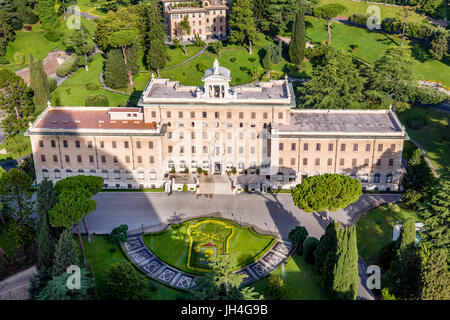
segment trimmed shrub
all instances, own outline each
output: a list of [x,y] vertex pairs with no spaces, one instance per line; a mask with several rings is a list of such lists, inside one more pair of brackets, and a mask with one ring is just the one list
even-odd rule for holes
[[296,252],[299,256],[303,254],[303,243],[308,236],[308,232],[305,227],[301,226],[296,226],[295,228],[290,231],[288,236],[289,240],[291,243],[295,248]]
[[304,240],[303,245],[303,256],[306,262],[312,265],[314,265],[315,261],[314,257],[314,253],[319,243],[319,240],[313,237],[309,237]]
[[48,31],[44,33],[44,37],[49,41],[53,42],[57,42],[60,41],[63,35],[61,32],[55,31]]
[[16,52],[13,57],[15,64],[20,65],[24,64],[25,62],[25,58],[24,54],[20,52]]
[[182,192],[183,190],[183,192],[187,192],[188,191],[188,187],[187,184],[183,184]]
[[4,56],[0,56],[0,64],[5,65],[3,64],[8,64],[10,63],[8,59]]
[[305,54],[306,58],[311,59],[309,60],[316,58],[324,56],[327,50],[326,46],[321,44],[319,44],[314,47],[309,47],[305,49]]
[[88,83],[87,85],[86,83],[86,89],[89,91],[95,91],[99,89],[101,87],[98,85],[96,85],[92,83]]
[[69,74],[73,72],[77,69],[79,65],[79,61],[78,56],[74,55],[70,57],[59,66],[56,69],[56,74],[61,77],[64,77]]
[[237,59],[235,58],[237,57],[231,57],[230,60],[231,63],[235,63]]
[[444,102],[449,99],[449,97],[446,93],[436,90],[437,89],[419,87],[416,91],[416,101],[422,104],[427,105],[433,105],[440,104]]
[[256,58],[254,57],[250,57],[247,59],[251,62],[255,62],[256,60]]
[[208,68],[208,67],[204,61],[199,61],[201,62],[197,63],[196,67],[197,71],[201,72],[199,73],[204,73]]
[[50,92],[54,91],[57,87],[57,80],[54,78],[50,78],[52,77],[48,78],[48,81]]
[[287,291],[286,285],[285,284],[283,280],[280,276],[274,274],[270,274],[267,279],[267,281],[266,286],[264,291],[264,295],[266,299],[275,300],[282,300],[286,297]]
[[109,106],[109,102],[108,98],[104,95],[100,93],[95,94],[91,95],[90,95],[86,97],[85,104],[87,106]]
[[350,21],[356,24],[363,25],[367,25],[367,21],[370,16],[369,14],[365,13],[355,13],[349,17],[349,21]]

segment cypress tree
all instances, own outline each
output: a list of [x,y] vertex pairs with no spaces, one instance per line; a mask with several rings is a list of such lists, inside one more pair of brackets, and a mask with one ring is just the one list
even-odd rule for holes
[[79,265],[79,257],[76,243],[71,232],[67,230],[63,231],[55,248],[54,263],[52,271],[54,277],[56,277],[64,273],[66,273],[67,269],[70,265]]
[[107,58],[105,63],[104,78],[106,85],[111,88],[123,88],[127,86],[128,80],[127,69],[122,56],[120,49],[110,49],[107,54]]
[[332,271],[329,268],[331,261],[334,265],[334,261],[336,254],[336,247],[337,245],[340,226],[340,222],[336,223],[333,220],[327,227],[324,234],[320,239],[319,243],[316,250],[314,254],[316,269],[321,275],[322,283],[327,282],[326,279]]
[[42,26],[45,30],[51,31],[56,29],[58,24],[58,16],[55,10],[55,0],[38,0],[36,4],[36,11]]
[[36,264],[39,271],[46,269],[52,268],[54,251],[56,242],[55,239],[51,233],[50,228],[48,222],[47,213],[43,213],[40,217],[40,228],[39,233],[37,239],[37,260]]
[[146,29],[147,31],[147,38],[146,43],[147,44],[145,55],[147,66],[155,70],[159,77],[159,72],[165,65],[167,61],[168,57],[165,44],[166,34],[165,27],[162,21],[161,13],[158,9],[158,3],[154,0],[151,4],[146,7],[147,23]]
[[421,300],[450,300],[450,274],[447,263],[447,256],[445,250],[439,249],[433,249],[424,259],[422,263],[421,276],[421,289],[420,296]]
[[271,61],[271,49],[272,48],[268,47],[265,49],[265,53],[264,56],[262,60],[262,65],[265,70],[270,70],[272,66]]
[[332,291],[335,296],[340,299],[346,299],[355,300],[357,295],[358,281],[358,256],[356,238],[356,230],[354,226],[349,228],[344,228],[340,233],[339,241],[337,246],[336,263],[334,267],[333,278]]
[[291,40],[289,44],[289,55],[291,62],[297,65],[301,64],[304,58],[306,45],[305,30],[305,21],[303,9],[299,8],[296,14],[295,20],[291,37]]
[[50,91],[49,84],[46,73],[45,73],[42,60],[34,61],[31,54],[30,56],[30,86],[33,90],[34,94],[33,100],[35,107],[42,107],[46,106],[47,102],[49,101],[50,95]]

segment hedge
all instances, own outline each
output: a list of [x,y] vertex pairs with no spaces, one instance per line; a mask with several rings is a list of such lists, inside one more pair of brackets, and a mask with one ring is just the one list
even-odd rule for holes
[[86,97],[85,101],[85,105],[88,106],[109,106],[109,102],[108,98],[104,95],[100,93],[96,93],[98,94],[93,94]]
[[64,77],[69,74],[73,72],[77,69],[79,65],[79,61],[78,56],[74,55],[70,57],[59,66],[58,66],[56,70],[56,74],[61,77]]

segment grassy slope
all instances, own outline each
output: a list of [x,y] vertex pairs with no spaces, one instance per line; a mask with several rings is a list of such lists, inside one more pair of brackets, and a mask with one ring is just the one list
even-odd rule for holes
[[[348,17],[355,13],[367,13],[367,7],[374,5],[373,3],[369,3],[357,2],[350,0],[319,0],[319,3],[314,6],[319,6],[330,3],[339,3],[348,8],[342,15]],[[388,17],[398,17],[398,13],[401,11],[402,7],[396,7],[384,5],[381,3],[375,4],[377,6],[380,8],[380,14],[381,20]],[[409,10],[410,15],[407,21],[420,21],[427,18],[424,16],[419,14],[412,10]],[[371,11],[370,14],[374,14]]]
[[[144,241],[157,256],[167,263],[181,270],[191,273],[196,273],[192,270],[187,268],[187,264],[189,245],[189,239],[186,232],[188,225],[196,223],[192,221],[189,221],[182,224],[178,230],[170,227],[164,232],[154,235],[148,234],[144,235]],[[230,240],[230,247],[229,252],[233,254],[234,265],[245,265],[251,262],[265,252],[273,238],[268,236],[261,237],[253,234],[245,228],[241,229],[235,227],[235,232],[233,236]]]
[[[97,93],[102,93],[108,97],[110,106],[117,106],[126,102],[130,98],[127,96],[111,92],[103,89],[99,79],[99,75],[103,66],[104,58],[98,53],[89,64],[89,71],[86,72],[83,67],[78,70],[67,80],[52,93],[52,105],[65,106],[85,106],[85,98],[89,95]],[[95,91],[90,91],[86,89],[86,84],[91,83],[100,87],[100,88]]]
[[[302,256],[293,255],[287,262],[284,267],[284,273],[282,265],[274,271],[274,274],[281,276],[285,284],[286,284],[288,293],[286,298],[290,300],[320,300],[329,299],[329,298],[325,290],[320,284],[320,277],[313,266],[306,263]],[[263,294],[267,282],[267,278],[264,278],[251,285],[257,291]]]
[[183,47],[179,48],[167,47],[167,53],[169,57],[169,60],[165,66],[166,68],[177,64],[180,63],[185,60],[194,55],[202,49],[202,47],[198,47],[194,45],[187,45],[186,48],[188,55],[188,56],[185,55]]
[[368,265],[377,264],[379,256],[379,253],[382,247],[392,241],[393,232],[393,228],[397,220],[403,221],[408,217],[413,217],[419,222],[421,219],[418,213],[403,206],[399,206],[398,210],[390,209],[386,204],[371,211],[360,219],[357,224],[357,235],[358,251],[360,255]]
[[[101,299],[106,299],[106,281],[107,271],[109,267],[116,263],[126,261],[130,263],[119,249],[112,253],[109,251],[112,246],[110,242],[107,241],[105,236],[93,236],[93,240],[90,244],[84,239],[83,241],[87,259],[91,265],[95,275],[98,298]],[[156,287],[156,291],[150,291],[151,297],[150,299],[159,300],[166,299],[170,300],[180,298],[184,293],[167,287],[149,279],[149,281]]]
[[[350,26],[340,23],[333,23],[332,30],[331,46],[337,48],[346,50],[350,50],[350,45],[357,44],[358,48],[356,56],[372,63],[385,52],[388,47],[400,45],[401,41],[399,37],[371,31],[361,28]],[[429,60],[427,49],[422,44],[405,40],[405,44],[410,50],[415,61],[413,66],[417,79],[440,81],[445,85],[450,86],[450,71],[449,60],[445,61]],[[327,31],[324,21],[311,17],[306,17],[307,39],[314,41],[327,41]]]
[[[438,170],[442,168],[450,165],[450,143],[442,141],[442,137],[446,128],[449,114],[442,112],[427,109],[417,106],[410,107],[412,108],[398,114],[401,121],[405,126],[410,137],[420,143],[427,153],[433,164]],[[422,117],[428,119],[428,125],[418,130],[411,130],[406,124],[407,118],[415,118],[418,117]]]

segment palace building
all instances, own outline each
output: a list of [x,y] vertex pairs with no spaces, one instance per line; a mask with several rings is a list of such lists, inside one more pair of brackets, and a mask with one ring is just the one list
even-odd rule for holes
[[[229,6],[226,0],[163,0],[163,17],[168,30],[168,34],[170,39],[176,38],[186,40],[194,40],[196,33],[202,40],[217,39],[225,39],[227,35],[227,18]],[[182,33],[179,24],[187,15],[191,30],[189,34]]]
[[[296,109],[293,87],[287,78],[248,85],[230,86],[231,76],[229,70],[220,66],[216,59],[212,68],[205,71],[202,86],[185,86],[168,79],[151,78],[136,107],[48,107],[29,128],[26,134],[30,135],[38,183],[45,177],[54,181],[73,175],[98,175],[104,178],[106,188],[147,188],[164,187],[168,190],[185,183],[201,189],[207,172],[209,178],[219,178],[227,184],[223,193],[234,193],[245,189],[261,191],[292,188],[306,177],[326,173],[344,174],[360,180],[366,190],[397,190],[401,186],[403,142],[409,137],[393,110],[342,110]],[[199,168],[205,173],[197,175]]]

